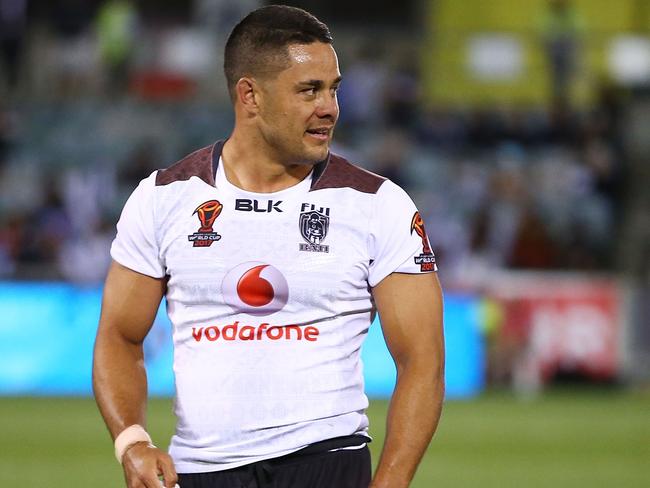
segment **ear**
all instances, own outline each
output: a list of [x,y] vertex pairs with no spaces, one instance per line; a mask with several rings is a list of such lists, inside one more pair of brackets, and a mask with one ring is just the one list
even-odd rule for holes
[[246,111],[250,113],[257,113],[259,109],[259,96],[260,98],[259,87],[253,78],[243,77],[237,81],[235,88],[237,100]]

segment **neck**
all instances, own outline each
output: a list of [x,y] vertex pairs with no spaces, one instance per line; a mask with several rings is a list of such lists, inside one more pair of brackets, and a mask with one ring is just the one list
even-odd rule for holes
[[309,164],[288,164],[277,159],[268,151],[263,149],[265,145],[254,140],[254,138],[244,137],[235,130],[222,149],[222,161],[225,175],[230,183],[246,191],[262,193],[270,193],[286,189],[299,183],[311,172],[313,165]]

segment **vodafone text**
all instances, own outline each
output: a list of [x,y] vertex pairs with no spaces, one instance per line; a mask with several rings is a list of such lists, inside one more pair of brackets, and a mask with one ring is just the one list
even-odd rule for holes
[[275,341],[283,339],[288,340],[306,341],[313,342],[318,340],[319,329],[313,326],[302,327],[297,325],[276,326],[272,326],[268,323],[263,323],[258,326],[244,325],[240,326],[238,320],[233,323],[226,325],[220,328],[219,326],[195,327],[192,328],[192,334],[196,342],[204,340],[212,342],[219,340],[229,341],[242,340],[240,341],[267,340]]

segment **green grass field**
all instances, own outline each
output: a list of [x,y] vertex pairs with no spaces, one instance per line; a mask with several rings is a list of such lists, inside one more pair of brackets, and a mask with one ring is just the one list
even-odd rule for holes
[[[438,432],[424,459],[412,487],[417,488],[450,487],[627,487],[650,487],[650,392],[591,391],[554,391],[533,402],[516,401],[510,394],[491,393],[479,399],[465,402],[452,401],[446,404]],[[0,486],[27,488],[114,488],[123,486],[121,471],[113,457],[111,443],[92,399],[0,398]],[[173,429],[170,399],[157,399],[150,402],[149,429],[159,446],[165,445]],[[370,409],[373,457],[377,459],[383,436],[383,426],[387,405],[385,401],[373,401]]]

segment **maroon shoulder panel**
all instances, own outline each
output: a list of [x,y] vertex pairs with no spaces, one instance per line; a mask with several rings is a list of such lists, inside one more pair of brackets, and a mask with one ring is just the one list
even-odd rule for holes
[[178,181],[185,181],[193,176],[197,176],[209,185],[215,185],[213,169],[212,156],[215,145],[211,145],[204,148],[197,150],[166,169],[159,171],[156,176],[156,186],[163,186]]
[[330,153],[329,159],[325,162],[321,163],[323,167],[314,169],[316,170],[310,191],[319,190],[329,188],[343,188],[347,187],[365,193],[375,194],[386,179],[380,176],[352,164],[342,157]]

